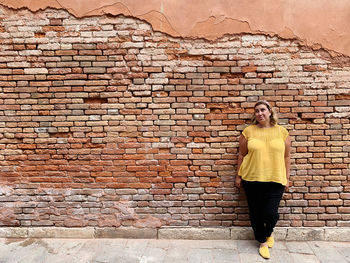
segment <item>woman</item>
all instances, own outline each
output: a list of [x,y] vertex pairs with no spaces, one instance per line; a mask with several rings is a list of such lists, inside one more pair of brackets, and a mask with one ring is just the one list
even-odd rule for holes
[[238,174],[235,179],[237,188],[243,185],[247,198],[251,224],[256,240],[260,242],[259,253],[263,258],[268,259],[270,256],[269,249],[274,245],[273,230],[279,218],[278,207],[285,188],[289,184],[290,168],[290,137],[288,131],[283,127],[277,124],[277,116],[268,102],[264,100],[260,100],[254,106],[255,112],[252,118],[252,124],[244,129],[239,141]]

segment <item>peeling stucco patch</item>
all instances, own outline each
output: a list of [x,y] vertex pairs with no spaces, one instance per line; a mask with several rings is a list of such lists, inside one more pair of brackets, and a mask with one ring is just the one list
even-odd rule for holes
[[174,36],[194,38],[202,37],[209,39],[219,38],[228,33],[257,33],[276,34],[283,38],[296,38],[311,47],[322,47],[330,51],[331,55],[344,54],[350,56],[350,38],[348,32],[347,17],[350,10],[350,2],[345,0],[339,1],[321,1],[315,0],[307,1],[301,0],[291,1],[275,0],[277,1],[267,0],[239,1],[225,0],[219,2],[214,0],[203,0],[199,2],[189,2],[185,0],[171,1],[158,0],[150,1],[112,0],[94,0],[90,1],[76,0],[1,0],[0,4],[14,9],[27,8],[34,12],[48,8],[64,9],[77,17],[93,16],[105,14],[132,16],[146,21],[152,25],[153,29]]
[[221,36],[227,34],[247,33],[252,32],[248,22],[244,21],[239,21],[235,19],[226,18],[222,21],[218,21],[218,18],[210,17],[205,21],[196,23],[192,30],[190,32],[190,36],[196,36],[212,40],[216,39],[219,35]]
[[138,16],[138,18],[139,18],[146,21],[151,24],[154,30],[157,31],[164,32],[176,37],[180,36],[180,34],[173,29],[173,28],[167,19],[162,13],[154,11],[151,11],[151,12]]
[[98,15],[108,14],[113,15],[117,15],[121,14],[125,16],[132,16],[132,14],[128,8],[124,5],[123,4],[118,2],[118,3],[113,4],[108,6],[103,6],[99,8],[92,10],[85,14],[85,16]]
[[282,31],[278,33],[279,36],[286,39],[291,39],[296,38],[296,37],[291,29],[287,27],[285,27]]

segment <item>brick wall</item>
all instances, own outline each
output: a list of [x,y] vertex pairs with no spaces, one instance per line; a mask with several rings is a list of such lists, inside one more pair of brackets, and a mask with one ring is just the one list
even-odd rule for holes
[[243,128],[248,124],[254,103],[259,99],[268,99],[280,113],[281,123],[289,130],[292,137],[292,186],[282,202],[280,226],[350,226],[350,186],[349,182],[350,144],[350,71],[348,58],[330,57],[327,52],[302,46],[298,41],[263,35],[230,35],[212,42],[199,39],[181,39],[154,32],[149,24],[130,18],[105,16],[77,19],[65,11],[49,10],[32,13],[26,10],[16,11],[0,8],[0,226],[134,226],[138,227],[181,226],[245,226],[249,224],[245,196],[233,184],[237,159],[238,138]]

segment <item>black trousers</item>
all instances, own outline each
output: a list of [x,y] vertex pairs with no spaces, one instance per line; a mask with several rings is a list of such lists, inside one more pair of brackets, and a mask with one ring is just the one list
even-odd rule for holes
[[251,225],[255,236],[255,238],[258,242],[262,243],[266,242],[266,238],[271,235],[276,224],[279,218],[278,209],[285,188],[282,184],[271,182],[254,182],[246,181],[242,180],[242,184],[244,188],[247,198],[250,216]]

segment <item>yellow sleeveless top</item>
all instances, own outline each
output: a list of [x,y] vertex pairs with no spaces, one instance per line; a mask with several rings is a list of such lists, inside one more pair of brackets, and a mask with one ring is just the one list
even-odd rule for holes
[[241,179],[248,181],[271,182],[279,183],[283,185],[287,185],[286,171],[284,158],[285,150],[285,141],[289,134],[287,130],[283,127],[278,125],[268,128],[260,128],[255,125],[250,125],[244,129],[243,134],[247,141],[248,154],[244,157],[238,174],[243,178]]

